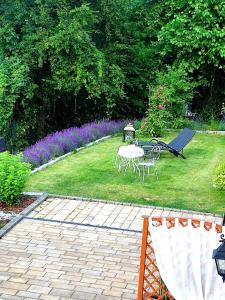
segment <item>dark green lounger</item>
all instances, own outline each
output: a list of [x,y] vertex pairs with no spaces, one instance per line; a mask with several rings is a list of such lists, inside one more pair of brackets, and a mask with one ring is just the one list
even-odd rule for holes
[[148,153],[150,149],[154,146],[160,146],[161,148],[161,150],[166,150],[178,157],[179,156],[185,159],[185,157],[182,153],[182,151],[186,145],[190,142],[194,135],[195,135],[196,131],[188,128],[184,128],[182,132],[174,139],[169,143],[168,144],[162,141],[158,141],[157,139],[153,139],[149,142],[140,141],[138,142],[138,146],[142,147],[144,149],[145,153]]

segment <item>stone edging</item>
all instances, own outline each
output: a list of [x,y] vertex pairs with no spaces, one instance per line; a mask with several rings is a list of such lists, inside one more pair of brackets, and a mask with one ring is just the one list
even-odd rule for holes
[[[38,197],[37,200],[27,207],[19,214],[15,217],[8,223],[3,227],[0,230],[0,239],[7,233],[17,224],[26,216],[33,210],[48,198],[48,194],[44,193],[37,193]],[[37,194],[35,193],[29,193],[32,194],[33,196]],[[30,194],[28,193],[23,193],[26,194]]]
[[221,135],[225,135],[225,131],[219,131],[205,130],[196,130],[197,133],[203,133],[210,134]]
[[110,200],[98,199],[92,198],[88,198],[76,196],[68,196],[53,194],[48,194],[48,198],[60,198],[64,199],[73,200],[84,201],[89,202],[106,203],[118,205],[129,206],[139,207],[156,209],[173,211],[174,212],[181,212],[185,213],[194,214],[217,217],[219,218],[223,218],[222,217],[221,215],[204,212],[194,211],[185,210],[167,207],[154,206],[148,205],[144,205],[140,204],[123,202]]
[[[225,135],[225,129],[224,131],[220,131],[216,130],[218,131],[214,130],[216,131],[212,130],[198,130],[192,129],[190,130],[194,130],[198,133],[207,134],[224,135]],[[178,131],[182,129],[166,129],[166,131],[178,132]]]
[[78,148],[73,151],[67,153],[53,160],[51,160],[45,164],[42,165],[38,167],[31,171],[31,175],[32,174],[36,173],[48,167],[65,158],[75,153],[75,152],[79,152],[81,150],[91,146],[98,143],[111,137],[113,135],[108,135],[88,144],[83,147]]
[[133,203],[129,203],[117,201],[98,199],[93,198],[89,198],[74,196],[68,196],[53,194],[41,193],[25,192],[24,195],[38,196],[37,200],[35,201],[30,205],[26,208],[19,214],[15,217],[0,230],[0,239],[6,234],[16,225],[21,221],[32,211],[42,203],[48,198],[58,198],[72,200],[101,203],[107,203],[117,205],[129,206],[140,207],[156,209],[165,210],[165,209],[174,212],[181,212],[198,215],[211,216],[215,217],[222,218],[222,216],[217,214],[206,213],[197,211],[193,211],[177,209],[167,207],[163,207],[147,205],[137,204]]

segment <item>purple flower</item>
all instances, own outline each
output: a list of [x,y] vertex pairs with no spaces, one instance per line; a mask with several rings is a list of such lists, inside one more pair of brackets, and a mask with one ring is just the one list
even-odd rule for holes
[[85,124],[79,128],[78,127],[74,127],[63,130],[59,132],[56,132],[47,136],[33,145],[29,147],[24,150],[23,155],[24,161],[31,163],[35,167],[43,164],[54,158],[75,150],[77,148],[85,145],[91,142],[104,136],[121,132],[124,127],[127,123],[127,121],[102,120],[98,122],[93,122]]

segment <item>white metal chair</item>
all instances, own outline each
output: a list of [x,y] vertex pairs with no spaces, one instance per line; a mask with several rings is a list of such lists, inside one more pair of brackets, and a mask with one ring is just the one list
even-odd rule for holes
[[145,178],[145,174],[146,168],[149,176],[149,169],[152,168],[154,173],[153,173],[157,178],[158,181],[158,174],[157,170],[156,163],[160,156],[161,147],[159,146],[154,146],[149,153],[149,154],[146,159],[138,164],[139,170],[139,177],[140,175],[140,169],[142,169],[142,177],[143,183]]

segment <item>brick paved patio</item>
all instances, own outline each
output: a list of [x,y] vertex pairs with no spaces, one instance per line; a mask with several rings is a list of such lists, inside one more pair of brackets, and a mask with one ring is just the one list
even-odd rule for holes
[[[187,212],[112,204],[100,202],[92,202],[68,199],[48,198],[46,201],[15,227],[0,241],[0,299],[37,299],[50,300],[83,299],[87,300],[92,299],[98,300],[115,299],[131,300],[136,298],[141,237],[142,215],[173,216],[191,217],[193,215]],[[197,213],[194,217],[221,223],[221,219]]]

